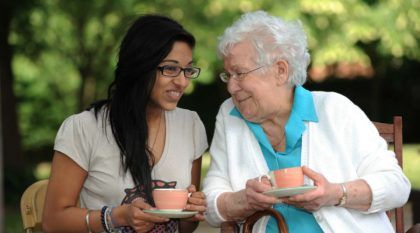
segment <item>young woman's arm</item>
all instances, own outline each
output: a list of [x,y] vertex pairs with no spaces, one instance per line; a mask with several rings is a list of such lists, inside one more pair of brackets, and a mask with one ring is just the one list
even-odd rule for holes
[[[43,232],[87,232],[85,217],[88,210],[77,207],[80,192],[88,173],[79,166],[65,154],[55,151],[53,158],[51,174],[49,179],[43,216]],[[103,230],[100,221],[100,210],[95,211],[91,211],[89,215],[90,227],[93,232],[99,232]]]
[[197,227],[200,221],[204,220],[204,212],[206,209],[206,202],[204,193],[196,191],[200,190],[201,166],[202,159],[201,157],[193,161],[191,173],[191,186],[187,188],[192,194],[188,201],[187,208],[185,209],[194,211],[198,211],[200,213],[191,218],[181,220],[179,226],[179,233],[186,233],[193,232]]
[[[88,232],[86,221],[86,215],[88,210],[77,206],[81,189],[87,176],[87,172],[79,166],[65,154],[56,151],[53,158],[51,175],[49,181],[43,215],[43,232],[47,233],[52,232],[58,232],[62,233],[71,232],[79,232],[84,233]],[[140,201],[127,205],[119,206],[114,209],[113,214],[116,220],[118,226],[131,226],[139,232],[146,232],[152,228],[155,222],[164,222],[169,220],[167,219],[142,213],[141,209],[150,209],[150,205]],[[91,210],[89,214],[89,225],[91,232],[103,232],[104,230],[101,223],[100,210]]]

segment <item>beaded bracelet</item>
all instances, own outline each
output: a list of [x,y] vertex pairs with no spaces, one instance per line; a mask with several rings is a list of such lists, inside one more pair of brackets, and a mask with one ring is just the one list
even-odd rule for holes
[[101,210],[101,223],[103,228],[106,233],[110,233],[110,230],[109,232],[107,224],[106,219],[106,212],[108,209],[108,207],[107,206],[103,206]]

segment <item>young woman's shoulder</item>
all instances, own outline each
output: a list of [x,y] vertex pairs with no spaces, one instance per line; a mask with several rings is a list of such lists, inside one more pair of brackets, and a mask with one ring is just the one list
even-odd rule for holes
[[199,116],[195,111],[178,107],[168,113],[171,114],[177,118],[179,118],[187,120],[191,120],[195,121],[198,120],[202,121],[201,120]]
[[99,122],[102,118],[100,112],[96,117],[93,110],[85,110],[85,111],[75,114],[74,114],[70,116],[65,119],[61,126],[62,129],[66,128],[70,128],[74,130],[86,132],[92,132],[96,130],[98,128]]

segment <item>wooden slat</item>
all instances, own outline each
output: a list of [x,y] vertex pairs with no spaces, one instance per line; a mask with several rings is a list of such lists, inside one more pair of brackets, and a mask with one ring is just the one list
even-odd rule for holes
[[[402,116],[394,116],[392,124],[377,122],[373,122],[377,129],[379,133],[389,144],[393,144],[396,157],[399,165],[403,168],[402,151],[403,144],[402,131]],[[404,226],[403,207],[402,207],[391,210],[395,212],[396,233],[404,233]],[[388,218],[391,218],[391,212],[387,211]]]

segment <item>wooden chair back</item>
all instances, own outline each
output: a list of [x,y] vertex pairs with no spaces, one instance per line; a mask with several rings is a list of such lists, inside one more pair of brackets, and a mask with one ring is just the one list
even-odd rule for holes
[[[403,146],[402,129],[402,116],[394,116],[392,123],[373,122],[377,129],[380,135],[386,140],[388,144],[392,144],[398,161],[398,163],[403,169],[403,159],[402,150]],[[243,232],[251,232],[254,224],[258,219],[266,215],[276,216],[272,213],[274,212],[281,216],[278,221],[280,230],[280,225],[285,225],[286,229],[279,232],[283,233],[287,233],[287,227],[281,214],[271,209],[267,211],[259,211],[248,217],[245,221],[243,229]],[[404,233],[404,226],[403,207],[399,207],[386,213],[391,220],[392,212],[394,212],[396,233]],[[236,223],[231,221],[222,223],[221,228],[221,233],[226,233],[239,232],[239,228]],[[420,229],[419,223],[415,225],[415,226],[411,228],[409,232],[419,232],[417,231],[413,231],[413,228]],[[245,226],[247,226],[247,231],[245,231]]]
[[[388,143],[393,145],[394,151],[399,165],[403,168],[403,148],[402,125],[402,116],[394,116],[393,123],[389,123],[373,122],[377,129],[379,133]],[[393,214],[395,217],[395,225],[396,233],[404,233],[404,225],[403,206],[389,211],[387,211],[388,218],[389,216],[390,220]]]

